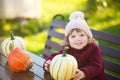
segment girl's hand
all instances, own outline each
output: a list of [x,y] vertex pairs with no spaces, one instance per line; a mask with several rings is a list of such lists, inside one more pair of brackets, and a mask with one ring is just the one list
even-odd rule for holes
[[84,72],[78,69],[76,74],[73,78],[73,80],[81,80],[86,77],[85,76]]
[[49,68],[51,61],[52,60],[47,60],[49,61],[46,61],[45,65],[44,63],[45,69],[45,70],[49,72]]

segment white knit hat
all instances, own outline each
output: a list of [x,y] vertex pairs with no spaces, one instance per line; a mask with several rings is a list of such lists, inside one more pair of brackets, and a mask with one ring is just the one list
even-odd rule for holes
[[69,18],[70,21],[68,22],[65,28],[65,36],[67,36],[69,32],[70,31],[75,28],[76,28],[83,30],[91,39],[93,37],[92,32],[91,32],[89,27],[85,20],[84,19],[84,14],[83,13],[79,11],[76,11],[72,13]]

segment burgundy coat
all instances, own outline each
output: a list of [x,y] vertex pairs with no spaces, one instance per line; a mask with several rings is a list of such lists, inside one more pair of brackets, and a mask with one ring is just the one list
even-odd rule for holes
[[[81,50],[77,50],[73,48],[70,47],[67,51],[67,54],[69,54],[75,57],[78,63],[78,68],[84,72],[86,76],[86,80],[106,80],[104,73],[104,67],[102,57],[102,52],[99,48],[95,43],[90,43],[92,44],[88,45]],[[62,50],[61,50],[57,53],[55,53],[53,54],[48,57],[47,57],[46,61],[48,60],[52,60],[53,57],[57,55],[62,53]]]

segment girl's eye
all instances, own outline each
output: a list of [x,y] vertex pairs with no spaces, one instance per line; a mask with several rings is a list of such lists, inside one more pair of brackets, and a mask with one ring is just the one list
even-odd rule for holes
[[84,36],[84,34],[79,35],[82,36]]
[[74,34],[72,37],[71,35],[71,38],[75,38]]

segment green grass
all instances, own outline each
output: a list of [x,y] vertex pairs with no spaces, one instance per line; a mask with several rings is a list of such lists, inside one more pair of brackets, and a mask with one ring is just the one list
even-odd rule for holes
[[37,34],[33,36],[32,34],[32,36],[28,36],[24,38],[25,41],[27,46],[27,50],[28,50],[38,55],[41,55],[43,51],[44,47],[46,41],[47,31],[43,31],[43,32]]

